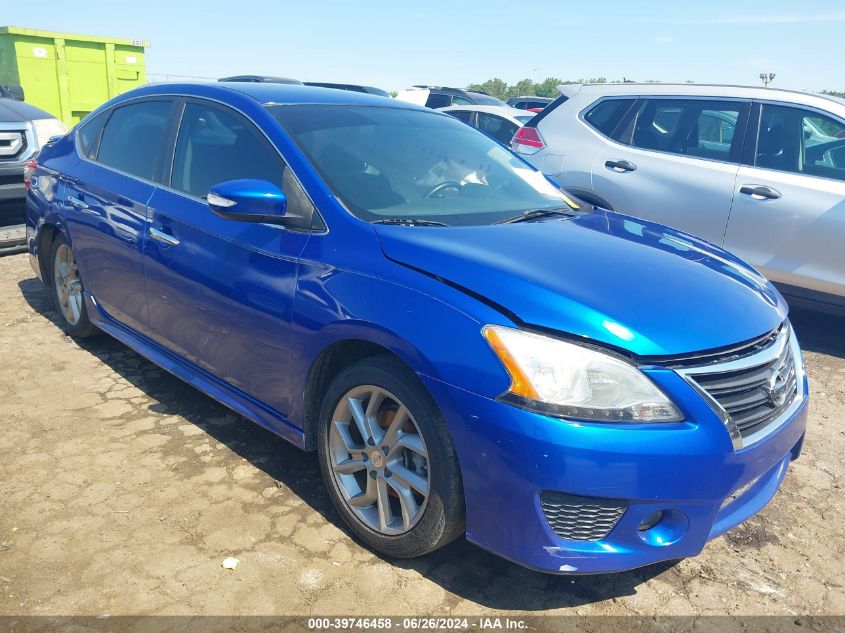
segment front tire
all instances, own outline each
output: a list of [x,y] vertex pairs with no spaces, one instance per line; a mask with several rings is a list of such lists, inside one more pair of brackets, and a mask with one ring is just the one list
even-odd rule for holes
[[63,328],[67,334],[75,338],[83,338],[96,335],[100,331],[89,321],[84,296],[84,288],[72,248],[63,235],[58,235],[52,245],[50,260],[50,284],[54,305],[60,316]]
[[379,356],[358,362],[342,371],[330,385],[322,403],[317,432],[318,456],[323,477],[334,505],[354,534],[369,547],[387,556],[405,558],[420,556],[443,546],[464,532],[464,503],[461,477],[454,446],[439,409],[414,373],[399,361],[389,356]]

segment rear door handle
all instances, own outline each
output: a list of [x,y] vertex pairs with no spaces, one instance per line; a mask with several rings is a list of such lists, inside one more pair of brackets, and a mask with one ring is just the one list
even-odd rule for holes
[[176,246],[180,244],[180,240],[171,235],[153,227],[149,227],[148,232],[151,238],[169,246]]
[[88,209],[90,205],[88,205],[78,197],[71,196],[66,200],[72,205],[77,208],[82,209]]
[[631,162],[626,160],[609,160],[604,163],[605,167],[615,172],[620,173],[631,172],[636,170],[637,166]]
[[777,191],[769,187],[758,185],[745,185],[740,188],[740,193],[743,194],[748,195],[755,199],[760,200],[768,199],[773,200],[781,198],[781,194]]

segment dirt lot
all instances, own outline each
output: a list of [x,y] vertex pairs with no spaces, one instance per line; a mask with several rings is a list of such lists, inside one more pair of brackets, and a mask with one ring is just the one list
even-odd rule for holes
[[[0,258],[0,470],[0,614],[383,614],[472,615],[495,610],[589,614],[845,614],[845,507],[842,488],[845,459],[845,321],[806,314],[794,315],[806,351],[813,401],[804,455],[790,470],[781,492],[757,518],[709,544],[700,557],[613,576],[552,577],[525,570],[460,541],[424,560],[386,561],[359,546],[344,532],[323,491],[315,461],[269,433],[241,419],[106,336],[80,344],[64,336],[56,324],[47,293],[35,278],[24,255]],[[222,569],[221,562],[230,555],[241,560],[236,570]]]

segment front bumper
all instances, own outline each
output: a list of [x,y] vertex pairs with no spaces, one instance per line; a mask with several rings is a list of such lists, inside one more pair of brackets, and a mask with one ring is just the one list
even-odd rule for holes
[[[727,429],[714,411],[672,371],[657,371],[651,376],[687,414],[688,422],[673,424],[630,425],[590,424],[565,421],[530,412],[461,389],[427,376],[420,376],[440,406],[456,444],[464,483],[468,539],[481,547],[524,566],[546,572],[587,574],[620,571],[699,554],[707,541],[750,517],[768,503],[784,478],[790,461],[799,455],[808,416],[806,398],[788,421],[770,436],[752,446],[734,451]],[[564,539],[553,531],[539,501],[544,491],[625,501],[626,511],[605,537],[593,541]],[[660,509],[665,519],[651,530],[639,532],[640,523]]]
[[24,163],[19,161],[0,161],[0,254],[23,251],[26,245],[24,226],[25,216],[25,204],[26,190],[24,184]]

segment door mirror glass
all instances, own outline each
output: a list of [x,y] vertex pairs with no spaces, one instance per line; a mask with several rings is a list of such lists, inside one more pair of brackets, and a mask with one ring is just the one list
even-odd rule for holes
[[227,181],[213,186],[206,198],[209,208],[218,215],[226,219],[247,222],[283,225],[287,223],[285,213],[287,202],[286,196],[277,185],[265,180],[240,179]]

